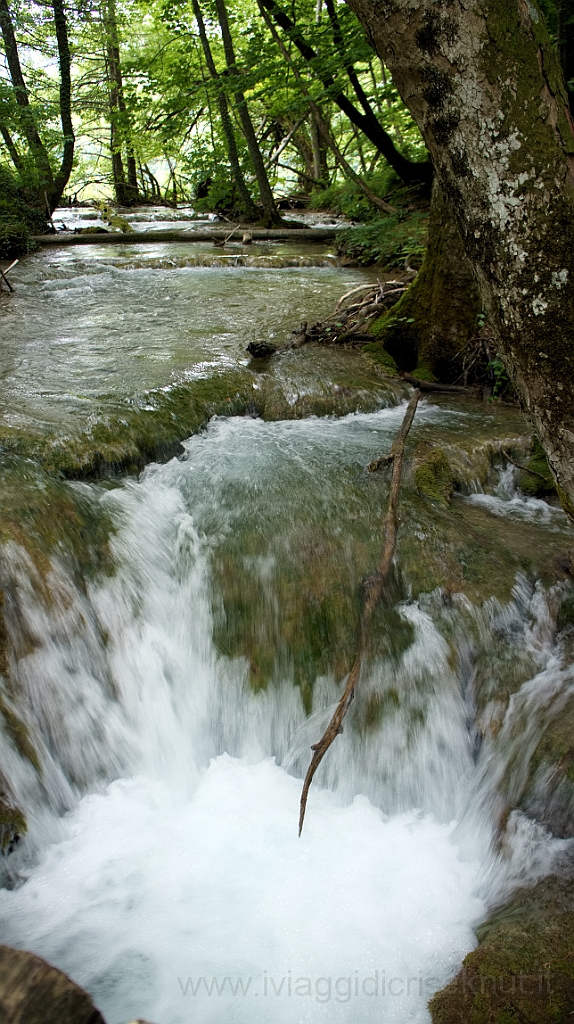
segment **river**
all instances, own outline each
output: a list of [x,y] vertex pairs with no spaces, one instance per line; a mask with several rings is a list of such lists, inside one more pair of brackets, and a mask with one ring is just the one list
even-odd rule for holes
[[[302,838],[297,838],[298,802],[311,744],[320,737],[352,657],[361,580],[378,564],[389,477],[364,472],[368,461],[389,449],[404,413],[404,392],[367,370],[358,354],[305,350],[255,368],[244,351],[249,339],[285,341],[291,328],[329,311],[340,294],[373,274],[337,267],[325,252],[301,251],[306,266],[293,266],[289,246],[251,246],[262,266],[199,266],[214,254],[207,246],[174,245],[64,248],[30,257],[13,276],[17,294],[2,302],[2,435],[5,445],[1,574],[8,653],[2,704],[23,722],[32,756],[11,722],[0,733],[0,765],[11,795],[26,816],[29,833],[4,860],[5,888],[0,891],[1,941],[39,953],[87,988],[110,1024],[142,1017],[157,1024],[286,1022],[429,1022],[428,998],[451,978],[476,942],[474,927],[517,886],[542,878],[568,845],[527,814],[534,751],[574,694],[574,671],[558,620],[571,586],[552,566],[572,544],[572,531],[559,507],[517,491],[518,471],[501,456],[499,438],[518,444],[525,429],[516,410],[460,401],[422,401],[408,442],[408,457],[440,441],[460,480],[450,504],[425,500],[406,470],[396,570],[388,598],[378,614],[353,711],[315,779]],[[142,418],[177,387],[193,402],[195,383],[233,372],[252,390],[281,391],[284,415],[260,417],[248,402],[237,416],[218,413],[171,456],[140,472],[56,475],[45,452],[87,437],[103,421],[112,433],[134,407]],[[340,415],[313,415],[327,395],[344,397]],[[39,443],[37,460],[25,446],[31,437]]]

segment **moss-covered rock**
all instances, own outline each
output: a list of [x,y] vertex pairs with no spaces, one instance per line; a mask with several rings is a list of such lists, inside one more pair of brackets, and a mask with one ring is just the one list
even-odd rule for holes
[[0,793],[0,853],[4,855],[11,853],[21,838],[27,831],[27,824],[24,816],[20,810],[14,806]]
[[523,493],[530,496],[543,496],[547,494],[556,493],[556,482],[548,463],[547,457],[538,439],[534,436],[532,446],[532,453],[529,458],[524,464],[525,469],[520,472],[518,483]]
[[574,1003],[574,883],[571,876],[566,878],[553,876],[539,883],[533,888],[519,891],[508,904],[492,916],[477,932],[480,943],[477,949],[466,957],[460,971],[453,981],[433,997],[429,1005],[433,1024],[559,1024],[571,1022]]
[[521,804],[524,810],[552,830],[553,834],[564,838],[574,836],[574,699],[570,699],[546,729],[530,761],[528,778]]
[[420,493],[426,497],[445,505],[450,503],[454,487],[454,475],[445,452],[442,448],[427,442],[420,445],[415,453],[414,462],[415,483]]

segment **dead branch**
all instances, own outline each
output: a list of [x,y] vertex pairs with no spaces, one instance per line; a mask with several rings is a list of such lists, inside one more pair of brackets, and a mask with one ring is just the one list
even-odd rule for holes
[[5,283],[10,293],[14,293],[14,289],[10,281],[8,281],[7,276],[8,274],[19,261],[18,259],[15,259],[6,270],[2,271],[0,268],[0,281]]
[[304,782],[300,802],[299,837],[302,832],[309,790],[314,776],[327,751],[335,739],[342,731],[342,723],[353,699],[359,678],[371,620],[376,606],[383,593],[391,566],[396,544],[397,530],[397,511],[404,454],[404,445],[412,424],[421,394],[420,389],[416,389],[410,398],[401,427],[393,444],[387,460],[393,463],[389,500],[385,524],[385,540],[382,557],[377,571],[370,579],[365,588],[359,635],[355,657],[344,691],[328,726],[320,741],[312,746],[313,755]]
[[501,449],[501,453],[507,460],[511,464],[515,467],[522,471],[535,477],[543,481],[546,486],[548,486],[548,479],[544,475],[537,472],[533,470],[526,466],[521,465],[515,461],[510,457],[505,449]]
[[[363,330],[365,323],[373,321],[394,305],[404,293],[407,286],[395,280],[387,282],[379,281],[375,284],[359,286],[344,294],[337,303],[334,312],[306,328],[304,338],[299,331],[294,343],[295,347],[308,342],[314,342],[320,344],[362,344],[372,339],[366,336]],[[345,301],[355,297],[356,301],[344,305]]]

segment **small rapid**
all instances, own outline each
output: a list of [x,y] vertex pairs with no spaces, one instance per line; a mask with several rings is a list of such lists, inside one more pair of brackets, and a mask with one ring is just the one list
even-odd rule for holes
[[[15,799],[26,811],[30,835],[7,860],[10,888],[0,891],[3,942],[38,952],[88,989],[110,1024],[139,1016],[163,1024],[221,1021],[376,1021],[427,1023],[429,997],[455,975],[464,956],[476,943],[473,927],[515,887],[543,876],[568,847],[515,808],[500,842],[504,808],[518,805],[530,756],[548,725],[574,693],[574,672],[555,627],[562,584],[546,589],[519,572],[510,599],[473,603],[462,594],[438,589],[414,599],[398,569],[389,605],[382,611],[345,730],[324,761],[312,790],[302,839],[297,838],[298,801],[311,743],[318,740],[342,684],[334,632],[327,631],[330,594],[338,595],[332,619],[352,650],[354,596],[380,545],[387,484],[363,471],[370,458],[388,449],[403,415],[400,407],[371,414],[273,423],[245,417],[212,420],[207,430],[186,442],[184,455],[113,488],[76,482],[65,486],[110,523],[108,572],[74,579],[57,556],[42,568],[16,542],[6,544],[2,568],[14,661],[11,678],[42,767],[38,775],[7,733],[0,733],[0,755]],[[423,402],[416,419],[419,433],[467,432],[469,415]],[[407,488],[401,529],[405,547],[431,535],[437,512],[426,510]],[[506,706],[496,695],[511,665],[517,681]],[[503,479],[494,500],[513,502],[516,496]],[[570,536],[566,521],[553,513],[562,542]],[[461,511],[476,500],[471,493],[457,499]]]

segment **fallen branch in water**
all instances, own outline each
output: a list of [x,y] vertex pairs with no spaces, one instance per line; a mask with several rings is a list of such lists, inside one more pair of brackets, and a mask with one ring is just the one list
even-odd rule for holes
[[7,276],[8,274],[19,261],[18,259],[15,259],[6,270],[2,271],[0,268],[0,281],[5,283],[10,293],[14,293],[14,289],[11,283],[8,281]]
[[[314,776],[324,756],[338,734],[342,733],[342,723],[354,698],[366,645],[370,623],[376,606],[384,590],[392,563],[397,538],[397,511],[404,453],[404,445],[412,424],[422,392],[417,388],[410,398],[402,424],[386,461],[393,463],[389,500],[385,524],[385,540],[382,557],[377,571],[366,583],[357,647],[353,664],[342,696],[326,730],[320,741],[312,746],[313,755],[304,782],[300,802],[299,837],[302,832],[309,790]],[[382,464],[382,460],[374,460]]]
[[501,448],[501,452],[508,462],[518,469],[539,479],[544,482],[544,484],[548,486],[549,482],[547,478],[542,474],[516,462],[509,456],[506,450]]
[[392,280],[353,288],[342,296],[337,303],[334,312],[309,327],[305,326],[305,331],[293,332],[295,336],[293,347],[299,347],[302,343],[312,342],[323,344],[361,344],[373,340],[370,336],[366,338],[364,328],[366,323],[372,322],[398,302],[408,286],[405,282]]

